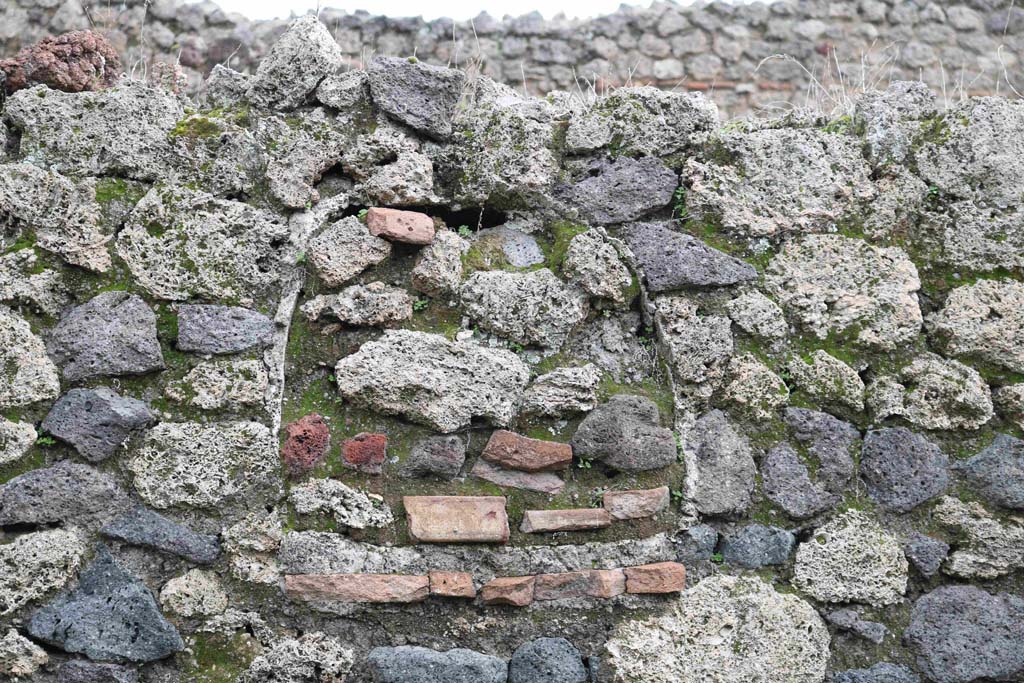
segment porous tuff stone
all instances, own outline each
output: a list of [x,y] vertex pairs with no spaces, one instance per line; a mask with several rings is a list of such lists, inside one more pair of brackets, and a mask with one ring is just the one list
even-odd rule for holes
[[464,649],[457,649],[441,652],[414,646],[378,647],[371,650],[365,662],[375,683],[506,683],[508,670],[505,660]]
[[519,577],[504,577],[494,579],[482,586],[480,594],[482,602],[486,605],[505,605],[517,607],[523,607],[532,603],[534,599],[536,578],[532,576],[523,576]]
[[496,484],[501,487],[508,487],[545,493],[549,495],[556,495],[563,490],[565,483],[558,475],[552,472],[537,472],[531,473],[503,468],[492,464],[482,459],[478,459],[470,471],[470,475]]
[[403,501],[408,519],[410,536],[417,542],[455,542],[506,543],[509,538],[508,518],[505,510],[506,498],[499,496],[404,496]]
[[449,230],[440,230],[435,233],[433,241],[422,249],[410,274],[410,281],[414,289],[430,296],[437,297],[450,296],[456,293],[461,283],[463,272],[462,256],[469,248],[469,243],[456,233]]
[[687,437],[683,441],[683,453],[687,471],[684,486],[685,499],[693,503],[703,515],[733,515],[741,513],[749,507],[755,485],[756,467],[748,439],[736,430],[722,411],[713,410],[700,417]]
[[157,335],[156,316],[141,297],[121,291],[110,291],[99,294],[86,303],[71,310],[50,332],[47,339],[47,351],[61,369],[64,380],[72,382],[113,375],[139,375],[163,369],[165,365]]
[[272,342],[275,329],[273,323],[268,317],[257,311],[240,307],[215,305],[185,304],[178,307],[178,327],[177,350],[202,354],[233,354],[253,348],[266,346]]
[[760,292],[752,291],[731,300],[725,305],[731,320],[747,333],[763,339],[773,340],[785,337],[789,330],[783,311],[776,303]]
[[906,591],[908,564],[898,540],[865,513],[855,510],[849,510],[816,530],[812,538],[800,544],[797,550],[793,583],[801,590],[823,602],[858,602],[878,607],[898,602]]
[[93,562],[81,573],[77,587],[36,612],[31,618],[28,629],[31,636],[71,653],[81,653],[93,660],[121,662],[147,662],[161,659],[184,648],[184,644],[176,629],[162,615],[152,594],[140,581],[126,572],[114,559],[106,547],[99,545]]
[[129,544],[152,548],[184,558],[198,564],[212,564],[220,554],[220,546],[216,536],[199,534],[186,527],[142,506],[138,506],[103,527],[100,531],[105,537]]
[[100,526],[126,509],[128,505],[128,496],[110,475],[99,472],[90,467],[64,460],[48,468],[36,469],[14,477],[0,488],[0,526],[24,524],[37,525],[60,523],[92,529]]
[[324,459],[330,446],[330,429],[322,416],[312,413],[286,425],[284,429],[287,436],[286,440],[281,449],[281,456],[289,472],[294,475],[302,474],[312,469]]
[[506,430],[495,430],[490,437],[481,454],[483,459],[503,467],[528,472],[534,472],[566,469],[572,462],[572,449],[568,444],[529,438]]
[[996,578],[1024,567],[1024,528],[1013,521],[1002,523],[991,515],[979,503],[966,503],[958,499],[946,496],[942,498],[933,510],[934,520],[953,531],[957,540],[957,546],[944,563],[943,571],[953,576],[988,579]]
[[384,238],[392,241],[420,245],[430,244],[434,240],[435,230],[433,221],[428,215],[418,212],[381,208],[370,208],[366,216],[366,225],[371,235]]
[[786,563],[796,543],[795,535],[783,529],[757,524],[751,524],[744,527],[734,534],[726,537],[722,549],[723,560],[728,564],[748,569],[756,569],[769,565],[777,565]]
[[10,628],[0,641],[0,673],[10,680],[19,680],[24,677],[30,677],[49,662],[49,658],[46,652],[36,644],[20,635],[16,629]]
[[364,285],[354,285],[347,287],[338,294],[319,295],[302,306],[303,313],[313,322],[326,317],[332,317],[347,325],[358,326],[383,326],[407,320],[413,316],[413,301],[405,289],[387,285],[382,282],[377,281]]
[[314,602],[401,603],[421,602],[429,596],[429,580],[427,576],[388,575],[374,574],[332,574],[330,575],[290,575],[285,577],[285,591],[289,598]]
[[6,465],[17,461],[27,454],[37,440],[37,434],[35,428],[30,424],[10,421],[4,418],[0,418],[0,465]]
[[292,22],[263,59],[250,82],[247,97],[256,106],[284,110],[293,109],[307,102],[323,79],[342,65],[342,51],[328,29],[315,15],[307,15]]
[[637,472],[665,467],[676,461],[677,453],[675,439],[671,431],[659,425],[659,413],[657,405],[649,399],[637,395],[617,394],[587,415],[575,433],[571,442],[573,453],[580,458],[602,462],[613,469],[629,472]]
[[957,288],[950,292],[942,309],[928,320],[934,336],[944,342],[947,353],[966,359],[973,358],[1017,372],[1024,372],[1024,316],[1021,312],[1024,301],[1024,284],[1011,280],[993,280],[983,279],[974,284]]
[[5,307],[0,307],[0,367],[4,368],[0,375],[0,409],[29,405],[58,397],[60,386],[56,367],[47,355],[43,341],[32,332],[28,323]]
[[203,508],[213,508],[239,499],[258,500],[276,499],[281,489],[277,441],[265,425],[253,422],[229,422],[208,424],[163,422],[149,430],[142,445],[132,456],[128,463],[136,491],[145,502],[159,509],[181,505]]
[[948,457],[936,446],[922,436],[902,427],[869,430],[864,439],[859,474],[867,486],[868,494],[884,508],[897,512],[907,512],[944,491],[948,483]]
[[626,580],[626,592],[636,594],[657,594],[678,592],[684,590],[686,575],[685,568],[682,564],[675,562],[662,562],[652,564],[629,567],[623,569]]
[[79,567],[86,548],[81,538],[75,532],[59,529],[51,529],[18,536],[11,542],[0,546],[0,615],[8,615],[32,601],[37,600],[62,587],[72,578]]
[[617,305],[627,304],[636,293],[633,287],[633,275],[623,261],[616,246],[612,244],[603,230],[593,229],[577,235],[571,239],[563,264],[563,271],[567,279],[577,284],[592,296],[606,299]]
[[979,453],[968,460],[956,463],[955,468],[987,501],[1003,507],[1015,509],[1024,509],[1024,441],[1000,432],[996,436],[992,443]]
[[577,509],[553,510],[525,510],[520,530],[525,533],[542,533],[587,530],[605,528],[611,525],[613,519],[606,509],[600,508],[581,508]]
[[111,87],[121,75],[121,63],[117,52],[100,32],[86,30],[69,32],[58,36],[49,36],[30,46],[23,48],[14,58],[0,60],[0,71],[6,72],[6,91],[10,93],[37,84],[44,84],[51,88],[67,92],[77,92]]
[[450,436],[430,436],[416,442],[413,446],[399,474],[404,477],[434,477],[444,480],[450,480],[458,475],[465,461],[466,453],[466,445],[460,436]]
[[322,632],[316,631],[306,633],[297,639],[283,638],[267,651],[256,657],[239,679],[239,683],[278,683],[283,680],[289,683],[331,683],[345,679],[353,665],[355,656],[351,649],[343,647],[338,640]]
[[267,396],[269,385],[269,375],[262,359],[250,359],[227,358],[200,362],[181,379],[168,382],[163,395],[174,401],[187,404],[206,411],[245,411],[262,404]]
[[486,330],[520,344],[559,349],[575,326],[585,319],[589,309],[585,292],[560,280],[548,268],[528,272],[476,271],[461,287],[461,302],[464,312]]
[[167,609],[181,617],[206,617],[224,613],[228,606],[228,595],[224,590],[216,573],[206,570],[192,569],[181,576],[173,578],[164,585],[160,592],[160,603]]
[[590,679],[587,669],[584,665],[582,655],[567,639],[544,637],[525,643],[514,652],[509,662],[508,675],[508,683],[587,683]]
[[583,220],[598,225],[614,224],[637,220],[669,203],[678,185],[678,176],[655,157],[645,157],[638,159],[621,156],[611,160],[603,159],[592,161],[580,180],[560,186],[557,191],[559,198],[575,209]]
[[416,60],[387,57],[376,57],[369,64],[367,72],[370,89],[375,104],[390,116],[436,139],[444,140],[451,137],[453,114],[466,82],[466,75],[461,70],[442,68],[422,63]]
[[364,344],[357,352],[343,358],[336,364],[335,373],[340,394],[346,399],[386,414],[397,415],[447,433],[470,425],[472,418],[481,417],[498,426],[506,425],[513,417],[516,405],[529,379],[529,369],[519,358],[508,351],[484,348],[472,342],[450,342],[442,335],[402,330],[390,330],[377,340]]
[[340,286],[367,268],[383,261],[390,255],[392,248],[391,243],[379,237],[371,235],[366,225],[356,217],[350,216],[333,223],[312,239],[309,243],[307,253],[309,260],[323,283],[330,288]]
[[913,604],[910,623],[903,635],[905,642],[917,655],[917,665],[929,680],[939,683],[967,683],[980,680],[1012,680],[1024,673],[1024,599],[1007,593],[991,594],[974,586],[957,585],[940,587],[922,596]]
[[812,606],[795,595],[778,593],[767,583],[758,578],[719,575],[706,578],[671,603],[665,615],[626,621],[615,628],[605,646],[609,664],[617,673],[623,683],[673,683],[698,680],[717,681],[743,680],[782,683],[823,683],[829,656],[829,634],[826,626]]
[[604,493],[602,497],[602,505],[615,520],[638,519],[654,516],[668,508],[670,499],[670,492],[667,485],[652,489],[643,490],[609,491]]
[[930,353],[922,353],[894,376],[883,376],[876,379],[868,389],[868,399],[877,420],[892,415],[901,415],[912,424],[927,429],[978,429],[993,417],[993,404],[988,386],[976,370],[958,361],[946,359]]
[[108,387],[99,387],[95,389],[73,389],[60,398],[53,406],[42,423],[43,430],[72,445],[78,453],[91,462],[99,462],[113,455],[122,448],[131,434],[146,427],[155,420],[155,416],[145,402],[129,397],[122,397]]
[[673,230],[670,223],[637,223],[625,226],[623,236],[643,272],[649,291],[658,292],[688,287],[712,287],[732,285],[757,279],[757,270],[750,264],[708,246],[693,236]]
[[349,487],[343,483],[334,479],[311,479],[290,488],[289,499],[298,514],[331,514],[336,522],[343,527],[351,529],[379,528],[388,526],[395,521],[388,505],[377,495],[372,496]]

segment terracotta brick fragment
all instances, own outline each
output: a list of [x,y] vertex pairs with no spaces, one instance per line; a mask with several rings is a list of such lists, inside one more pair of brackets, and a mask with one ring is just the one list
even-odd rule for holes
[[383,466],[386,456],[387,436],[383,434],[371,433],[361,433],[344,441],[342,445],[342,461],[345,466],[367,474],[380,475],[383,471]]
[[534,597],[535,577],[531,576],[523,577],[506,577],[493,579],[481,588],[481,597],[484,605],[499,605],[526,606],[533,602]]
[[326,455],[330,444],[330,429],[322,417],[315,413],[311,413],[283,427],[288,437],[281,449],[281,456],[290,474],[301,474],[307,472],[321,462]]
[[613,521],[608,511],[602,508],[581,508],[577,509],[553,510],[530,510],[525,512],[520,529],[523,533],[535,533],[598,529],[608,527]]
[[285,577],[285,592],[292,599],[308,601],[323,601],[373,603],[408,603],[423,601],[429,595],[429,577],[423,576],[371,574],[320,574],[316,575],[289,575]]
[[607,599],[623,594],[626,590],[626,577],[623,569],[617,569],[597,570],[592,570],[589,574],[590,581],[588,595],[591,597]]
[[117,82],[122,70],[118,53],[101,33],[89,30],[82,30],[44,38],[33,45],[24,48],[13,58],[0,60],[0,70],[6,73],[6,79],[0,79],[0,85],[6,80],[5,88],[8,93],[37,84],[44,84],[54,89],[69,92],[77,92],[109,88]]
[[421,245],[429,244],[434,240],[435,228],[432,218],[425,214],[417,212],[383,208],[369,208],[366,217],[366,223],[371,235],[382,237],[389,240]]
[[447,597],[472,598],[477,597],[472,574],[464,572],[430,571],[429,576],[431,594]]
[[408,520],[410,536],[418,542],[461,543],[506,543],[509,537],[509,529],[504,496],[408,496],[403,498]]
[[478,458],[470,473],[473,476],[491,482],[501,487],[506,487],[536,491],[550,495],[555,495],[561,492],[564,487],[564,481],[557,475],[551,472],[539,472],[531,473],[503,468]]
[[572,447],[568,444],[530,438],[505,430],[496,430],[492,434],[481,455],[483,459],[506,468],[530,472],[537,472],[567,469],[572,461]]
[[678,592],[684,590],[686,573],[683,565],[676,562],[663,562],[653,564],[624,568],[626,579],[626,592],[636,594],[656,594]]
[[653,489],[644,490],[610,491],[603,494],[603,507],[617,520],[635,519],[653,516],[668,508],[670,497],[670,493],[667,485]]
[[567,572],[536,575],[535,580],[534,600],[539,601],[545,601],[562,599],[587,597],[590,592],[590,584],[591,580],[589,571]]

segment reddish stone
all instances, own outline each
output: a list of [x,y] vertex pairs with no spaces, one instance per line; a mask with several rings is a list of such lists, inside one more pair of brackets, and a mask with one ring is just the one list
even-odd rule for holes
[[615,520],[635,519],[654,516],[668,507],[671,493],[666,485],[658,488],[646,490],[611,491],[603,494],[603,506]]
[[539,601],[545,601],[561,599],[588,597],[590,590],[590,571],[576,571],[548,574],[540,574],[535,577],[534,600]]
[[418,542],[463,543],[467,542],[504,543],[510,539],[505,497],[496,496],[407,496],[402,499],[407,515],[410,536]]
[[623,569],[609,569],[607,570],[592,570],[590,573],[590,583],[588,595],[592,597],[607,599],[623,594],[626,590],[626,577]]
[[435,230],[433,220],[430,216],[417,212],[383,208],[369,208],[366,217],[366,224],[371,235],[382,237],[389,240],[421,245],[429,244],[434,240]]
[[676,562],[663,562],[653,564],[624,568],[626,579],[626,592],[636,594],[656,594],[678,592],[684,590],[686,573],[683,565]]
[[70,92],[105,89],[113,85],[121,75],[122,68],[118,53],[101,34],[87,29],[45,38],[36,43],[21,50],[14,58],[0,60],[0,69],[6,73],[6,89],[8,93],[39,84],[44,84],[54,89]]
[[531,576],[513,577],[496,578],[484,585],[481,589],[481,597],[484,605],[497,605],[526,606],[533,602],[534,597],[535,577]]
[[383,471],[383,466],[386,456],[387,436],[379,433],[361,433],[344,441],[342,445],[342,462],[345,466],[367,474],[380,475]]
[[429,575],[430,585],[430,593],[436,595],[447,597],[475,598],[476,592],[472,574],[464,572],[430,571]]
[[418,602],[426,599],[429,593],[429,580],[427,576],[368,574],[319,574],[317,575],[289,575],[285,577],[285,592],[292,599],[308,601],[357,602],[380,603],[403,603]]
[[553,442],[530,438],[505,430],[496,430],[492,434],[481,455],[483,459],[507,468],[529,472],[536,472],[566,469],[572,463],[572,450],[569,444]]
[[585,530],[604,528],[611,525],[612,519],[609,513],[602,508],[581,508],[579,509],[551,510],[530,510],[525,512],[520,530],[525,533],[534,533]]
[[536,491],[550,495],[555,495],[561,492],[564,486],[564,481],[554,473],[546,472],[531,473],[501,468],[482,459],[478,459],[470,472],[472,476],[489,481],[501,487],[508,487]]
[[287,438],[281,449],[281,456],[289,472],[293,474],[299,474],[309,471],[323,460],[327,453],[330,443],[330,429],[320,414],[311,413],[285,426]]

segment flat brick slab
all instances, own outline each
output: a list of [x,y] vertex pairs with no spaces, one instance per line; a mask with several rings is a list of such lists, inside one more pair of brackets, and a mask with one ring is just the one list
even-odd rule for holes
[[603,494],[603,505],[615,520],[620,520],[644,518],[653,516],[667,509],[670,501],[670,493],[667,485],[653,489],[643,490],[610,491]]
[[481,455],[483,459],[506,468],[530,472],[565,470],[572,462],[572,447],[568,444],[530,438],[505,430],[496,430],[492,434]]
[[540,492],[550,495],[555,495],[561,492],[564,487],[564,481],[558,476],[551,472],[541,472],[531,473],[503,468],[482,459],[477,460],[470,473],[472,476],[489,481],[499,486]]
[[525,533],[535,533],[598,529],[610,526],[613,520],[608,511],[602,508],[582,508],[578,509],[552,510],[530,510],[525,512],[520,530]]
[[664,562],[653,564],[624,568],[626,579],[626,592],[636,594],[657,594],[678,592],[684,590],[686,574],[684,565],[676,562]]
[[429,593],[429,580],[427,576],[368,574],[319,574],[315,575],[289,575],[285,577],[285,592],[292,599],[308,601],[326,601],[368,603],[410,603],[425,600]]
[[474,584],[472,574],[465,572],[429,571],[430,594],[447,597],[470,598],[475,598],[477,593]]
[[505,543],[510,538],[505,498],[500,496],[405,496],[403,500],[407,515],[410,535],[416,542],[441,543]]
[[534,597],[535,601],[545,601],[574,598],[582,598],[590,595],[591,579],[589,570],[536,575]]
[[626,579],[625,574],[622,569],[609,569],[605,570],[592,570],[589,574],[590,583],[588,594],[591,597],[608,599],[625,593],[626,589]]
[[435,226],[432,218],[424,213],[384,208],[369,208],[366,217],[366,225],[371,235],[382,237],[389,240],[421,245],[429,244],[433,241],[435,234]]
[[535,576],[526,576],[524,577],[509,577],[497,578],[484,585],[481,589],[481,597],[484,605],[498,605],[525,606],[531,604],[534,598]]

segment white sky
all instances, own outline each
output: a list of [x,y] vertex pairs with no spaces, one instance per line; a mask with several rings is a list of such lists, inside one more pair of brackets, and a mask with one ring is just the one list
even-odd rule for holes
[[[324,7],[330,6],[352,12],[362,9],[374,14],[380,14],[395,17],[422,16],[427,20],[442,17],[449,17],[459,20],[470,19],[485,10],[498,20],[506,14],[517,16],[538,10],[548,19],[563,11],[568,17],[588,17],[611,13],[618,8],[623,0],[556,0],[552,1],[532,0],[450,0],[441,3],[416,0],[321,0]],[[265,19],[287,17],[291,12],[302,14],[317,7],[317,0],[213,0],[227,11],[240,13],[252,19]],[[649,6],[650,0],[641,0],[630,4]]]

